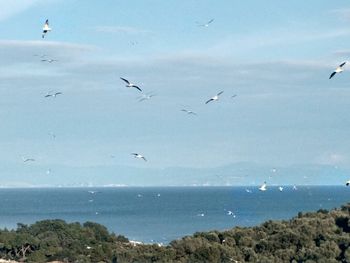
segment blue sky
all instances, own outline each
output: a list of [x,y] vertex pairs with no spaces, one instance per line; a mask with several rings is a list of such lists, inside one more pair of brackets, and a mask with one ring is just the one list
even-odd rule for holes
[[[1,127],[0,132],[1,162],[0,186],[60,185],[180,185],[257,184],[270,178],[271,184],[342,184],[350,175],[350,114],[350,73],[346,71],[328,80],[330,73],[350,56],[350,7],[347,1],[338,1],[336,6],[330,1],[220,1],[215,4],[211,1],[114,1],[34,0],[2,1],[0,15],[0,113]],[[125,87],[119,77],[124,77],[140,85],[145,94],[156,94],[150,100],[139,102],[139,92]],[[53,30],[43,40],[40,32],[47,17]],[[195,176],[187,181],[185,174],[193,169],[206,173],[208,177]],[[162,180],[172,168],[182,174],[170,181]],[[220,91],[224,91],[219,101],[204,105],[205,101]],[[41,53],[59,61],[50,64],[39,61]],[[138,152],[146,156],[148,163],[132,158],[131,152]],[[280,171],[278,180],[271,179],[269,172],[275,166]],[[63,95],[52,98],[43,98],[49,91],[61,91]],[[190,116],[180,111],[183,107],[197,112],[198,116]],[[214,22],[208,27],[199,27],[197,23],[204,23],[213,18]],[[22,163],[23,156],[37,159],[34,163]],[[244,164],[244,180],[234,180],[241,177],[241,164]],[[304,180],[310,173],[314,175],[313,179]],[[234,179],[222,180],[223,175]],[[295,175],[296,166],[301,172]],[[263,171],[258,176],[257,167]],[[57,134],[53,140],[50,133]]]

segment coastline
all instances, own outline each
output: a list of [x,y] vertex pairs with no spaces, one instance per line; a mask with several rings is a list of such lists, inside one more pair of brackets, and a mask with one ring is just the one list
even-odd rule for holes
[[[192,235],[175,240],[164,246],[153,244],[145,244],[135,241],[130,241],[125,237],[109,233],[104,226],[91,222],[82,223],[67,223],[61,220],[44,220],[29,226],[21,224],[16,231],[1,230],[0,237],[0,249],[1,257],[24,262],[59,262],[67,260],[71,262],[82,259],[86,262],[230,262],[270,262],[274,261],[283,262],[349,262],[350,258],[350,203],[337,209],[330,210],[320,209],[316,212],[299,213],[294,217],[288,220],[273,221],[269,220],[258,226],[250,227],[236,227],[223,231],[217,231],[197,232]],[[17,245],[13,245],[11,236],[18,240]]]

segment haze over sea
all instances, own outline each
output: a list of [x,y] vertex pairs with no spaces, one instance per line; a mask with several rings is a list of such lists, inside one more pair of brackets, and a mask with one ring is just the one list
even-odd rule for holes
[[[268,191],[262,193],[255,187],[131,187],[109,188],[44,188],[22,189],[0,189],[0,227],[15,228],[18,222],[29,224],[39,220],[50,219],[61,219],[71,222],[79,222],[92,221],[105,225],[109,230],[126,236],[131,240],[136,240],[148,243],[156,242],[165,244],[175,239],[192,234],[197,231],[222,230],[238,226],[250,226],[257,225],[267,220],[273,220],[288,219],[296,215],[300,211],[312,211],[337,207],[348,202],[350,193],[348,188],[344,186],[299,186],[296,191],[290,186],[285,186],[281,193],[276,186],[268,186]],[[253,192],[248,194],[245,189],[249,189]],[[235,216],[227,214],[231,210]]]

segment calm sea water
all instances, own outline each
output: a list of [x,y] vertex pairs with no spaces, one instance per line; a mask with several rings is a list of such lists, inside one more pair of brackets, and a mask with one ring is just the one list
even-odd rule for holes
[[[286,186],[282,192],[278,191],[277,187],[271,187],[265,192],[259,192],[256,187],[248,187],[253,193],[246,193],[246,187],[204,187],[200,188],[190,187],[140,188],[69,188],[47,189],[0,189],[0,227],[15,228],[18,222],[27,224],[44,219],[63,219],[69,222],[78,222],[93,221],[105,225],[110,231],[124,235],[130,239],[149,243],[153,242],[166,243],[186,235],[190,235],[197,231],[222,230],[238,226],[248,226],[257,225],[267,220],[288,219],[296,215],[300,211],[315,211],[321,208],[330,209],[348,203],[350,196],[350,189],[343,186],[315,186],[311,187],[301,186],[296,190]],[[231,210],[235,216],[227,214]],[[88,191],[99,191],[92,194]]]

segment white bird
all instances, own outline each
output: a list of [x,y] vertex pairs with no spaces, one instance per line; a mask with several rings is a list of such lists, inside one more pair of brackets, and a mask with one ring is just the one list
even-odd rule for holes
[[52,139],[56,139],[56,134],[52,132],[49,132],[48,134]]
[[227,213],[227,215],[232,216],[235,218],[236,217],[234,213],[232,211],[228,210]]
[[260,191],[266,191],[267,190],[266,186],[267,186],[266,182],[264,182],[263,185],[262,184],[259,188]]
[[124,81],[126,83],[126,87],[132,88],[132,87],[137,89],[142,92],[141,87],[140,89],[137,85],[130,83],[127,79],[120,77],[120,79]]
[[281,187],[278,187],[279,191],[282,192],[283,191],[283,187],[279,186]]
[[49,26],[49,20],[47,19],[43,27],[42,39],[43,38],[44,38],[46,34],[52,30]]
[[138,101],[140,102],[151,99],[151,98],[155,96],[154,94],[145,94],[141,96]]
[[48,92],[46,96],[45,94],[45,98],[51,97],[55,97],[54,98],[59,95],[64,94],[62,92],[58,92],[52,93],[49,92],[49,94]]
[[216,101],[220,98],[218,97],[224,92],[222,91],[220,92],[211,98],[212,99],[207,100],[205,104],[207,104],[212,101]]
[[33,158],[28,158],[22,157],[23,162],[33,162],[36,160]]
[[132,153],[132,154],[135,158],[144,159],[142,160],[147,161],[145,157],[143,155],[136,153]]
[[204,217],[206,215],[203,213],[199,213],[201,214],[197,214],[197,216]]
[[248,193],[252,193],[252,190],[248,189],[246,189],[244,190]]
[[340,73],[343,72],[343,66],[348,62],[344,62],[338,66],[330,76],[329,79],[331,79],[336,73]]
[[346,181],[346,186],[349,186],[350,184],[350,180]]
[[41,62],[48,62],[49,63],[56,62],[59,60],[53,59],[42,59]]
[[293,190],[297,190],[297,188],[294,184],[293,189]]
[[97,191],[88,191],[88,193],[93,194],[95,194],[99,192]]
[[197,113],[192,111],[193,110],[182,109],[180,110],[188,114],[189,115],[197,115]]
[[204,24],[199,24],[197,21],[198,26],[203,27],[209,27],[209,25],[215,20],[213,19],[210,20]]

